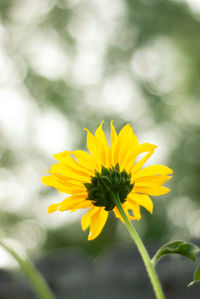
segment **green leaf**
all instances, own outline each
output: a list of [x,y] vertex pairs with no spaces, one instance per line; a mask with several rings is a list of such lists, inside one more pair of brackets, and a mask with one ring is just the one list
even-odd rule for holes
[[188,284],[188,286],[192,286],[195,282],[196,283],[200,281],[200,265],[198,265],[194,273],[193,277],[193,281]]
[[182,241],[172,241],[174,242],[170,242],[161,247],[156,253],[152,260],[152,261],[155,266],[157,262],[164,256],[168,254],[179,254],[187,257],[194,261],[196,260],[196,254],[200,252],[200,248],[197,246],[191,243],[187,243]]

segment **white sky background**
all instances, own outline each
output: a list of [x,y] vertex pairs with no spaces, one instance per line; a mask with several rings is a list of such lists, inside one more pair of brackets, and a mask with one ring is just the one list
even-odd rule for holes
[[191,10],[194,14],[199,14],[200,12],[200,1],[198,0],[172,0],[176,2],[181,2],[186,3]]
[[[136,134],[141,142],[151,142],[160,146],[155,156],[149,163],[164,163],[170,151],[177,143],[171,125],[167,123],[158,128],[149,114],[149,109],[140,92],[137,81],[141,80],[149,83],[156,93],[174,92],[186,75],[177,66],[182,57],[170,40],[161,36],[147,45],[137,50],[132,56],[130,63],[130,69],[120,69],[112,75],[105,78],[103,73],[105,54],[111,40],[115,39],[119,19],[125,15],[127,8],[123,0],[107,0],[84,1],[69,1],[71,6],[81,7],[71,19],[68,30],[77,43],[76,50],[73,55],[64,50],[59,36],[52,30],[43,29],[37,30],[38,21],[56,4],[54,0],[32,1],[16,1],[10,13],[13,22],[8,29],[0,22],[0,70],[0,105],[0,159],[7,147],[12,151],[20,165],[11,170],[4,169],[0,165],[0,201],[3,210],[21,214],[25,213],[37,221],[28,224],[33,236],[31,245],[34,249],[41,244],[46,227],[55,227],[76,219],[78,213],[67,215],[60,213],[52,215],[47,215],[47,208],[49,204],[64,198],[63,194],[55,193],[41,201],[38,195],[45,188],[40,181],[41,177],[52,162],[52,154],[62,151],[73,149],[73,145],[76,141],[76,126],[70,122],[63,114],[52,106],[43,111],[31,96],[25,86],[23,81],[26,75],[26,66],[21,57],[10,55],[7,46],[10,42],[12,47],[22,53],[24,58],[39,75],[51,80],[62,79],[81,87],[85,92],[85,98],[82,99],[83,105],[87,105],[92,110],[97,109],[105,115],[112,114],[119,115],[123,121],[136,123],[139,130]],[[22,234],[28,223],[24,222],[16,229],[15,234],[23,244],[26,249],[31,240]],[[179,116],[179,122],[187,117],[189,122],[199,122],[198,114],[192,119],[186,109]],[[200,0],[185,0],[192,9],[200,11]],[[9,265],[9,259],[3,257],[4,253],[0,250],[0,266]],[[168,104],[174,106],[175,114],[179,104],[176,97]],[[49,157],[49,165],[46,165],[42,157]],[[38,157],[29,155],[33,151],[40,153]],[[171,73],[177,74],[171,78]]]

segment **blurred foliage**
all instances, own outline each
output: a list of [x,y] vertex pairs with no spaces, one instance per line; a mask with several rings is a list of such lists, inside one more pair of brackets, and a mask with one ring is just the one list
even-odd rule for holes
[[[38,134],[36,128],[50,110],[68,121],[68,127],[63,123],[64,129],[69,132],[69,139],[58,150],[86,147],[85,135],[82,129],[86,127],[93,131],[103,118],[105,122],[105,128],[108,132],[109,122],[113,119],[118,130],[127,122],[131,123],[138,136],[145,136],[147,142],[161,140],[161,146],[165,147],[158,164],[164,163],[174,170],[174,178],[170,182],[171,194],[155,200],[155,214],[150,215],[144,211],[142,220],[135,225],[147,242],[164,242],[177,237],[181,239],[200,238],[200,207],[199,196],[200,156],[199,152],[200,140],[199,98],[200,92],[200,11],[195,11],[184,1],[151,0],[101,1],[58,1],[44,0],[43,4],[39,1],[0,1],[0,28],[2,59],[7,59],[12,66],[6,78],[2,77],[0,90],[12,89],[31,105],[27,113],[28,120],[22,146],[16,145],[15,127],[11,127],[13,135],[8,136],[0,114],[0,124],[1,150],[0,155],[1,175],[5,188],[11,188],[14,192],[1,194],[2,208],[1,227],[11,232],[16,223],[24,220],[24,214],[38,225],[43,237],[39,241],[37,237],[31,249],[38,251],[75,245],[84,247],[91,255],[97,255],[108,246],[112,246],[124,238],[121,225],[112,216],[99,238],[92,242],[87,242],[87,234],[81,231],[79,219],[75,218],[70,224],[62,219],[61,224],[50,225],[53,218],[58,216],[44,216],[49,203],[56,200],[58,193],[48,191],[40,182],[40,178],[52,162],[50,152],[41,149],[35,139]],[[8,187],[12,177],[23,191],[26,190],[22,204],[14,209],[11,202],[18,200],[14,197],[16,185]],[[54,139],[55,133],[47,125],[47,134]],[[57,52],[48,54],[55,44]],[[18,107],[9,104],[9,112]],[[2,92],[0,100],[6,103]],[[23,168],[27,171],[22,179]],[[7,69],[2,62],[2,70]],[[11,96],[11,102],[17,100]],[[19,115],[15,123],[21,120]],[[26,241],[19,238],[26,245]],[[44,133],[44,145],[46,141]]]

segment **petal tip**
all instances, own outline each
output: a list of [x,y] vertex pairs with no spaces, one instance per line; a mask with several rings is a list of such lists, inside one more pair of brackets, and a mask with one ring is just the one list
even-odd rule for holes
[[111,120],[110,125],[113,129],[114,127],[114,122],[115,121]]
[[50,214],[56,211],[59,205],[60,204],[53,204],[49,206],[48,209],[48,213]]
[[41,182],[46,185],[47,185],[47,180],[48,176],[44,176],[41,178]]
[[141,218],[141,214],[137,216],[136,219],[138,222]]
[[101,128],[104,123],[104,120],[102,120],[100,124]]
[[93,237],[92,234],[89,234],[88,237],[88,241],[91,241],[95,239],[97,237]]

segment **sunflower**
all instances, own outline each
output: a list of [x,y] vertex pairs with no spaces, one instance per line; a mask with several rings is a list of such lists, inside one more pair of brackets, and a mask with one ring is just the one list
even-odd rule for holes
[[[112,121],[110,125],[111,129],[111,141],[109,146],[104,132],[102,128],[103,122],[101,122],[94,135],[87,129],[87,146],[90,153],[81,150],[67,151],[54,155],[54,158],[60,162],[53,165],[50,169],[50,175],[42,177],[42,182],[46,185],[56,188],[61,192],[70,195],[61,202],[49,205],[48,212],[63,211],[69,210],[73,212],[79,209],[87,209],[87,213],[82,217],[81,222],[82,229],[85,230],[90,227],[88,240],[95,239],[101,232],[105,224],[108,217],[109,211],[113,210],[116,217],[124,221],[113,199],[113,195],[117,195],[128,218],[138,220],[141,218],[140,205],[151,213],[153,212],[153,203],[149,196],[157,196],[167,194],[170,190],[162,185],[171,178],[172,170],[166,166],[160,165],[149,166],[143,169],[142,168],[144,164],[151,156],[158,146],[148,143],[139,144],[138,140],[129,124],[125,125],[117,136],[115,129]],[[139,154],[143,154],[140,160],[137,159]]]

